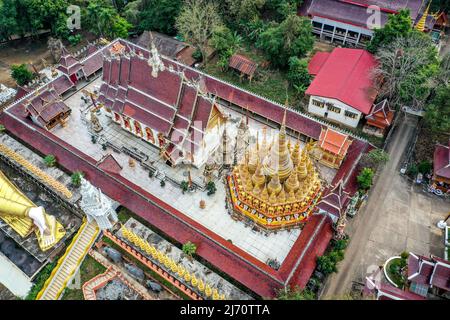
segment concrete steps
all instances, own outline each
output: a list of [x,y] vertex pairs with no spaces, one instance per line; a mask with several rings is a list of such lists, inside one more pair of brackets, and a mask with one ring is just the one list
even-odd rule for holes
[[62,261],[60,261],[56,267],[56,270],[48,281],[49,281],[42,294],[38,295],[38,300],[58,300],[61,296],[61,294],[67,284],[75,274],[99,233],[99,227],[94,223],[85,223],[74,241],[75,241],[66,254]]

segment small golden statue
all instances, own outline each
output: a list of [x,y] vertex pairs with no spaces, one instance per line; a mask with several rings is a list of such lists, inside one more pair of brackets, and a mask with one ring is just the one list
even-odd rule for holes
[[201,209],[205,209],[206,205],[206,204],[205,200],[202,199],[201,201],[200,199],[199,206]]
[[63,226],[58,222],[54,216],[48,215],[43,207],[38,207],[21,192],[0,170],[0,218],[6,222],[15,231],[23,238],[29,236],[34,229],[42,252],[48,250],[61,240],[65,234]]

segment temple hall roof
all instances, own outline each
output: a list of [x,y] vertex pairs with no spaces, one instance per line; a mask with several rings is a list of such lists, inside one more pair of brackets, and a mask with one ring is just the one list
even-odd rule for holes
[[394,112],[390,109],[388,100],[386,99],[374,105],[370,114],[366,116],[367,122],[369,124],[377,127],[384,128],[390,126],[394,117]]
[[81,69],[82,69],[82,66],[77,59],[72,56],[68,50],[64,47],[62,47],[61,50],[61,57],[59,61],[59,66],[56,68],[69,76],[76,73]]
[[345,156],[349,147],[352,142],[349,138],[349,136],[345,134],[339,132],[328,127],[322,129],[318,143],[321,148],[334,154],[341,156]]

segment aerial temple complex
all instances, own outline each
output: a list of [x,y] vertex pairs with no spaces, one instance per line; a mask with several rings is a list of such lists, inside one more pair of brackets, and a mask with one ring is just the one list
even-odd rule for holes
[[[64,50],[60,75],[37,90],[29,92],[6,108],[0,116],[0,120],[7,130],[7,134],[25,142],[40,154],[52,154],[57,158],[59,166],[70,172],[80,171],[92,185],[84,183],[78,192],[90,194],[81,202],[91,223],[83,224],[81,231],[89,244],[104,229],[109,229],[118,219],[110,204],[103,195],[133,212],[153,227],[180,243],[189,241],[198,245],[198,255],[261,297],[274,297],[277,289],[289,286],[304,288],[314,271],[316,258],[324,253],[337,228],[343,225],[347,207],[357,190],[356,178],[360,156],[374,148],[366,140],[347,134],[303,113],[250,92],[159,54],[153,44],[149,49],[118,38],[75,62]],[[40,106],[46,116],[42,119],[33,111],[32,106]],[[55,297],[59,294],[48,289],[41,294],[43,298]],[[205,185],[214,183],[215,192],[207,194]],[[80,260],[87,252],[74,250]],[[183,182],[188,182],[188,193],[180,187]],[[278,261],[276,268],[267,261]],[[60,108],[67,105],[67,112]]]
[[285,115],[280,129],[277,140],[269,145],[265,130],[261,146],[258,139],[249,152],[233,170],[228,179],[231,201],[234,213],[241,214],[249,218],[265,229],[277,229],[295,226],[305,221],[312,213],[316,203],[320,197],[321,185],[317,172],[308,154],[308,145],[301,150],[298,140],[293,148],[286,136]]

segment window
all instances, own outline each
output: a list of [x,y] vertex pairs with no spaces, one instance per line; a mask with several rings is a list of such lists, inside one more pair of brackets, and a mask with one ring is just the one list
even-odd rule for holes
[[313,99],[312,100],[312,105],[317,106],[315,107],[323,108],[324,106],[324,102],[322,101],[317,100]]
[[332,103],[326,103],[328,110],[339,114],[341,110],[339,107],[334,106],[334,104]]
[[345,112],[345,116],[350,118],[355,119],[358,117],[358,114],[351,112],[347,110]]

